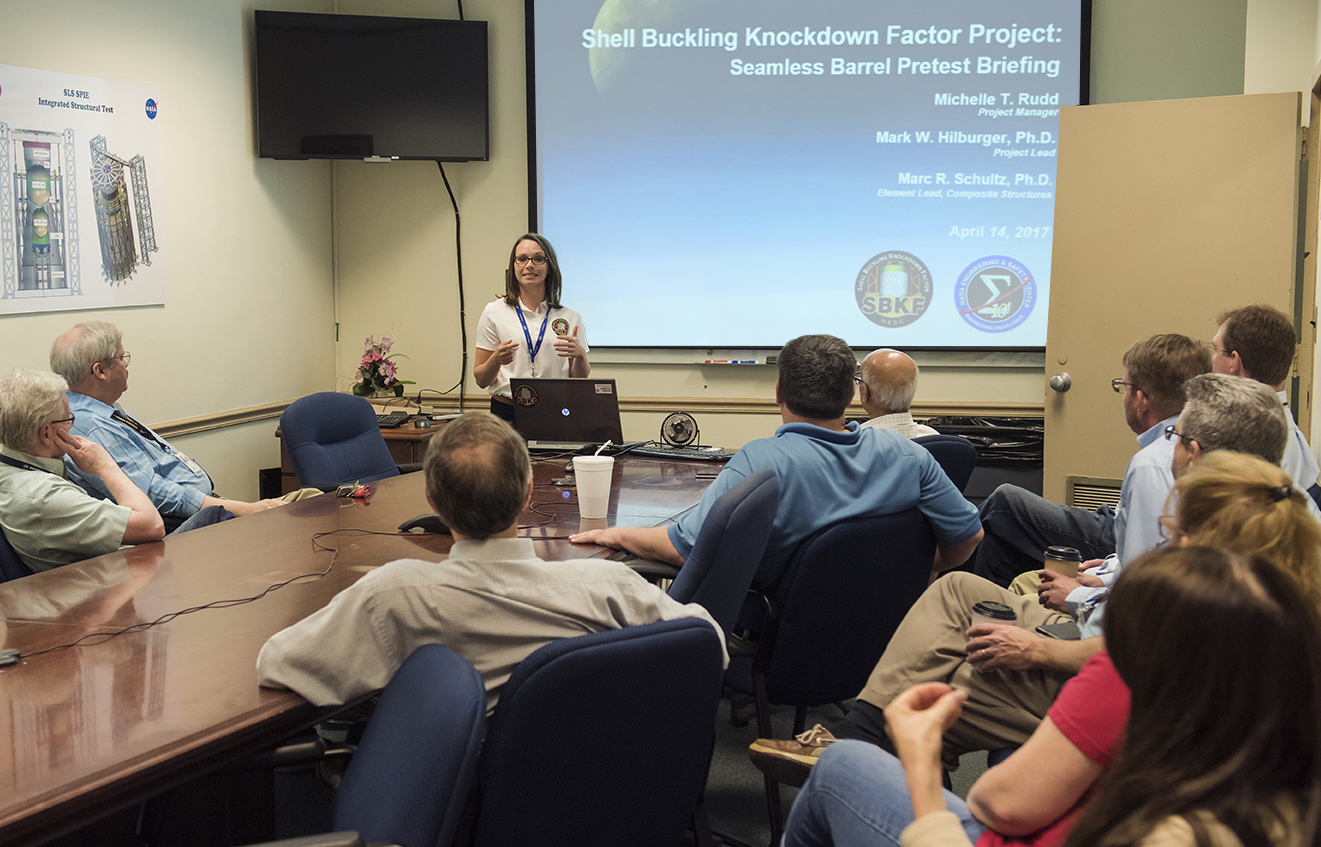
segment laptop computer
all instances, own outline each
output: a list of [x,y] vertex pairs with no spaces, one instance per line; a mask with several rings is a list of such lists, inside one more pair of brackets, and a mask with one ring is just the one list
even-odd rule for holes
[[623,440],[615,379],[552,379],[516,378],[511,381],[511,394],[514,401],[515,427],[527,440],[529,449],[577,450],[590,443],[601,443],[610,440],[619,445]]

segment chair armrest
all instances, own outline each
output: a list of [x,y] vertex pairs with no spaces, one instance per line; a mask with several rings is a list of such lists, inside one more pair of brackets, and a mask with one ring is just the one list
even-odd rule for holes
[[352,756],[358,750],[355,744],[328,744],[320,737],[310,739],[294,742],[243,758],[225,768],[225,772],[242,772],[256,770],[263,770],[279,767],[314,763],[326,759]]
[[397,463],[397,467],[401,475],[421,471],[423,468],[423,463],[419,462],[413,463]]

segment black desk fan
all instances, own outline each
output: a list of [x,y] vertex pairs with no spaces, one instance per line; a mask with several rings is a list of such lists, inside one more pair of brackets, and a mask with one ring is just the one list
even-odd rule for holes
[[699,430],[693,415],[685,412],[677,412],[669,415],[663,420],[660,433],[663,444],[675,447],[685,447],[698,444]]

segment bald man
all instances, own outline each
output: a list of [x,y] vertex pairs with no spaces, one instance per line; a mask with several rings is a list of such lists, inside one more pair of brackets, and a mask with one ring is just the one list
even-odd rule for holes
[[914,396],[919,372],[916,364],[908,355],[896,350],[885,348],[873,351],[861,362],[860,401],[870,418],[861,427],[873,427],[896,431],[910,439],[939,434],[934,428],[915,423],[909,410]]

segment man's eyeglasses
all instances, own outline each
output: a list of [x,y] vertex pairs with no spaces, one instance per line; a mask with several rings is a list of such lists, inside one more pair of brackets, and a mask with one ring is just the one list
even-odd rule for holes
[[68,423],[71,425],[75,422],[76,416],[72,414],[69,418],[65,419],[60,419],[51,421],[49,425],[56,425],[64,423]]
[[547,256],[543,255],[525,256],[515,256],[514,261],[515,265],[527,265],[529,262],[538,267],[544,266],[547,262]]
[[126,351],[123,355],[107,357],[104,361],[109,361],[117,359],[122,360],[126,366],[130,363],[132,354]]
[[1186,449],[1192,441],[1196,440],[1176,430],[1176,425],[1171,424],[1164,429],[1164,437],[1167,441],[1176,436]]
[[1111,381],[1112,388],[1116,393],[1125,394],[1125,386],[1135,386],[1135,383],[1125,381],[1123,378],[1116,378]]

